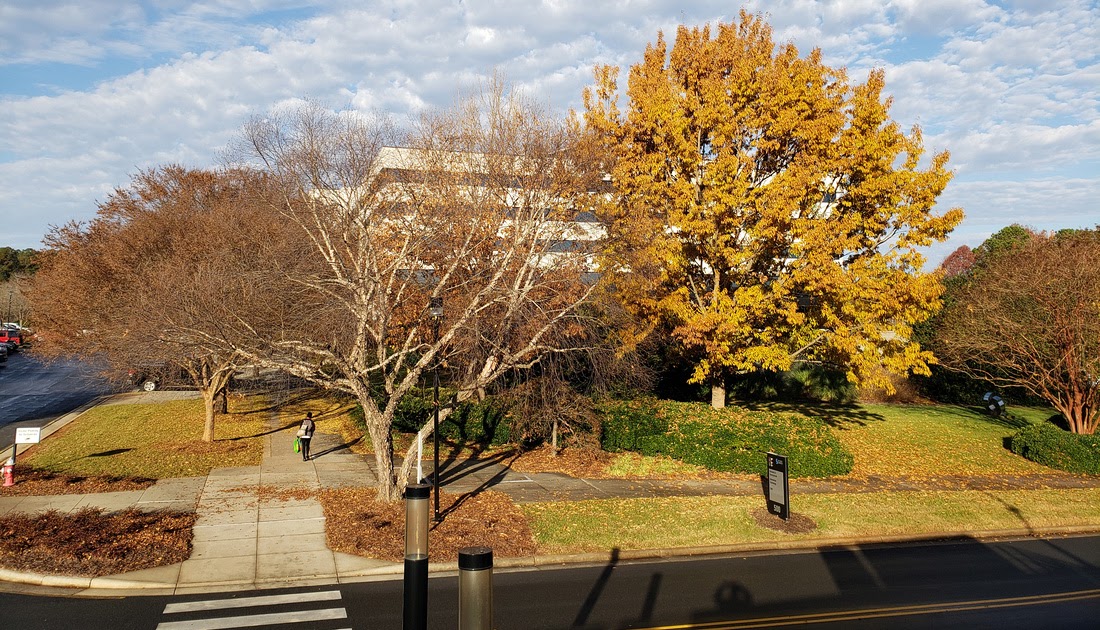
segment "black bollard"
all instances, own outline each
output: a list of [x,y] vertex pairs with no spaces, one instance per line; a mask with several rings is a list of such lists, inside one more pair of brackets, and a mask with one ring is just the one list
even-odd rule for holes
[[427,630],[428,549],[428,501],[432,488],[426,484],[407,485],[405,493],[406,501],[406,523],[404,569],[403,630]]
[[493,614],[492,605],[492,571],[493,561],[491,547],[468,547],[459,550],[459,630],[491,630]]

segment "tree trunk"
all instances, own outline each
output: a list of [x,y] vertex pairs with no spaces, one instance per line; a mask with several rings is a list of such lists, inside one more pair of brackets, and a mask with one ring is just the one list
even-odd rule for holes
[[1089,408],[1086,406],[1074,406],[1063,411],[1071,433],[1093,435],[1096,427],[1096,419]]
[[711,407],[715,409],[723,409],[726,405],[726,389],[724,381],[714,381],[711,386]]
[[374,452],[376,468],[378,500],[393,502],[400,500],[407,480],[403,479],[399,480],[395,474],[393,454],[392,425],[378,409],[375,402],[369,394],[365,393],[357,397],[363,412],[366,425],[371,439]]
[[554,418],[552,426],[552,452],[555,457],[559,454],[558,435],[558,425],[559,421],[558,418]]
[[217,397],[216,406],[217,413],[222,414],[228,414],[228,387],[221,390]]
[[204,426],[203,441],[210,442],[214,442],[215,414],[215,406],[216,390],[212,389],[200,389],[204,404],[205,418]]

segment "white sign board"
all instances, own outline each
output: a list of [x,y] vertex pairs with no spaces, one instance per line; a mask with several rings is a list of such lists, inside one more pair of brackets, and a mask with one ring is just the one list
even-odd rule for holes
[[40,442],[41,431],[41,427],[25,427],[16,429],[15,442],[17,444],[36,444]]

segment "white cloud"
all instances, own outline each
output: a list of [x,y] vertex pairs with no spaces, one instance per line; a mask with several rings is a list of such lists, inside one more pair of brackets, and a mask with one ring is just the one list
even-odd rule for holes
[[891,0],[888,11],[894,16],[897,27],[905,33],[915,35],[945,35],[960,29],[967,29],[979,24],[985,24],[1001,19],[1004,13],[1001,9],[982,0]]
[[[0,245],[35,246],[49,225],[92,216],[95,203],[141,168],[171,162],[210,166],[249,115],[296,98],[312,98],[332,106],[406,114],[450,102],[457,88],[469,87],[498,69],[537,99],[561,110],[578,105],[596,63],[635,64],[660,29],[671,42],[677,25],[733,20],[739,5],[726,2],[546,0],[534,4],[504,0],[329,0],[152,0],[140,4],[101,0],[41,0],[0,5],[0,79],[9,95],[0,99],[0,219],[19,217],[20,234],[0,234]],[[752,0],[747,9],[767,14],[778,42],[792,41],[803,53],[820,46],[827,63],[848,66],[851,80],[862,80],[874,66],[886,69],[888,93],[896,96],[892,114],[903,126],[922,125],[928,150],[950,150],[958,176],[945,193],[942,206],[963,205],[968,216],[951,242],[973,244],[1015,220],[1040,227],[1084,227],[1095,212],[1100,185],[1093,174],[1100,163],[1100,57],[1100,11],[1094,1],[962,0]],[[43,75],[40,82],[60,86],[47,94],[39,88],[13,89],[3,73],[38,68],[47,61],[71,65],[95,79],[66,90],[63,76]]]

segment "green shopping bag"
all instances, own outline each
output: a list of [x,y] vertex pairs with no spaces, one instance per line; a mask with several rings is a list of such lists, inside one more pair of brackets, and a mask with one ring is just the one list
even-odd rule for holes
[[296,437],[295,436],[294,445],[294,451],[295,453],[299,453],[301,449],[300,438]]

